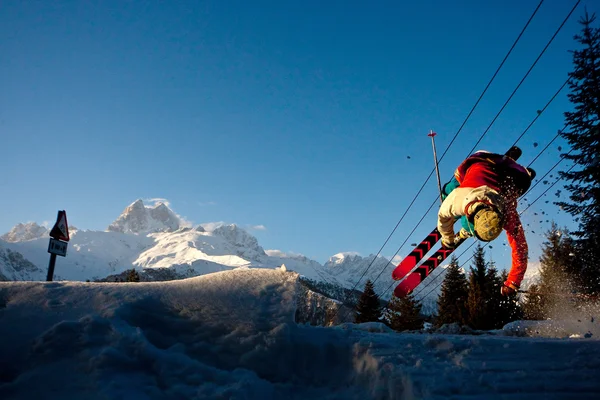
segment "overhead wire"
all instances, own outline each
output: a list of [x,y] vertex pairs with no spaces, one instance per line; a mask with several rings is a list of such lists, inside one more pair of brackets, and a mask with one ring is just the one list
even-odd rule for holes
[[[578,0],[568,14],[536,59],[494,118],[473,148],[477,146],[506,107],[551,44],[579,4],[582,0]],[[444,157],[456,138],[463,128],[482,98],[497,75],[502,66],[514,48],[529,24],[541,6],[544,0],[542,0],[534,11],[532,15],[498,68],[486,87],[454,136],[442,154],[439,161]],[[394,228],[378,252],[371,261],[351,290],[352,293],[371,267],[398,227],[403,220],[414,203],[435,171],[433,168],[425,181]],[[521,135],[517,141],[524,135],[558,94],[567,83],[568,79],[561,87],[561,88],[552,98]],[[392,258],[396,255],[408,240],[410,236],[420,224],[431,209],[435,203],[435,201],[428,209],[404,242],[396,252]],[[376,281],[385,270],[390,263],[389,261],[375,279]]]
[[[480,136],[478,140],[469,153],[470,155],[476,147],[487,134],[493,125],[517,92],[538,62],[562,29],[582,0],[577,0],[576,2],[562,22],[556,30],[515,88],[491,121],[486,129]],[[515,145],[524,134],[528,131],[546,109],[554,100],[567,84],[569,80],[568,78],[555,93],[540,112],[536,116],[516,140]],[[436,169],[434,169],[420,189],[417,195],[421,192],[428,180]],[[394,256],[400,251],[401,247],[405,244],[408,239],[407,237]],[[447,152],[452,143],[452,141],[447,147],[442,156]],[[362,275],[363,277],[371,266],[370,264]],[[390,263],[389,261],[385,266],[384,271]],[[416,227],[411,232],[411,235],[415,231]],[[416,196],[412,203],[416,200]],[[429,208],[425,214],[429,212]],[[422,221],[423,217],[417,225]],[[378,276],[381,276],[381,272]]]
[[[523,131],[517,138],[513,144],[514,147],[519,141],[540,117],[550,105],[554,101],[569,82],[570,78],[568,78],[551,97]],[[560,132],[566,128],[566,124],[555,136],[536,156],[529,164],[530,167],[556,139],[560,136]],[[387,293],[392,286],[398,282],[394,280],[386,289],[385,291],[381,293],[380,297]],[[430,207],[425,214],[426,215],[430,211],[431,207]],[[536,183],[530,190],[534,188],[538,184]],[[436,199],[432,205],[437,202],[437,196]],[[429,283],[423,288],[425,288],[431,283]],[[413,230],[413,233],[416,228],[416,226]],[[472,245],[467,248],[468,250]],[[378,277],[382,274],[380,273]]]
[[[438,161],[441,161],[446,154],[448,150],[464,127],[476,108],[504,65],[506,61],[518,43],[531,22],[544,2],[544,0],[541,0],[522,29],[518,36],[513,43],[511,47],[499,65],[491,78],[459,128]],[[356,282],[351,290],[354,291],[385,247],[419,196],[425,187],[427,183],[435,171],[435,167],[430,173],[397,223],[377,253],[371,261],[363,273]]]

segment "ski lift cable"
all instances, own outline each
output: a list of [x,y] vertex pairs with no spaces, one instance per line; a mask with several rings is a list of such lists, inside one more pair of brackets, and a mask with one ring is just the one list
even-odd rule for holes
[[[514,143],[513,146],[517,144],[518,142],[529,130],[553,101],[555,100],[558,95],[564,88],[569,81],[568,78],[561,86],[553,95],[535,117],[518,137]],[[419,220],[417,224],[409,234],[405,240],[400,246],[396,252],[392,257],[392,259],[399,253],[401,249],[421,223],[427,214],[435,204],[437,201],[437,197],[432,204],[428,209],[420,220]],[[528,166],[530,166],[534,161],[538,159],[545,150],[559,137],[560,133],[558,133],[538,154]],[[391,259],[383,268],[373,283],[378,279],[388,266],[391,262]]]
[[[500,64],[466,117],[441,156],[439,160],[440,162],[442,160],[468,121],[485,94],[497,76],[499,72],[523,35],[529,25],[544,2],[544,0],[541,0],[532,14],[513,43],[511,47]],[[359,283],[364,277],[393,235],[425,187],[427,183],[435,171],[435,167],[429,174],[404,213],[375,256],[353,287],[352,290],[355,290]]]
[[525,80],[546,51],[564,26],[580,3],[582,0],[578,0],[575,4],[548,42],[531,66],[522,79],[506,101],[483,134],[473,147],[469,153],[470,154],[474,151],[485,135],[516,93]]
[[[517,144],[550,105],[557,97],[567,84],[569,80],[568,78],[546,103],[540,111],[517,138],[513,145]],[[560,135],[560,134],[567,126],[566,124],[555,136],[536,156],[528,165],[528,167],[532,165]],[[436,198],[432,204],[421,219],[409,234],[404,242],[403,242],[394,255],[398,254],[401,249],[408,240],[412,234],[417,228],[427,214],[435,204],[437,201],[437,195]],[[389,261],[385,266],[377,277],[378,279],[392,261]],[[396,282],[394,281],[382,294],[382,297]],[[528,192],[536,186],[540,182],[538,181]]]

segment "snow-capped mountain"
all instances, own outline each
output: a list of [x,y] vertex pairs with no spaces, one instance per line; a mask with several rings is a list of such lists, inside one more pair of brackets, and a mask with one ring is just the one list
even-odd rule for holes
[[41,226],[34,222],[30,222],[25,224],[20,223],[15,226],[7,233],[1,236],[0,237],[3,240],[7,242],[16,242],[25,241],[49,236],[48,235],[49,231],[46,227]]
[[[334,255],[324,264],[324,268],[327,273],[332,276],[345,287],[354,287],[358,281],[360,283],[355,287],[361,291],[368,278],[374,283],[376,292],[381,293],[388,289],[392,281],[391,272],[394,267],[386,257],[371,255],[364,257],[352,252],[343,252]],[[386,293],[389,296],[391,289]]]
[[40,276],[45,273],[43,270],[28,260],[20,253],[7,248],[0,242],[0,281],[13,280],[38,280]]
[[[72,230],[66,257],[58,257],[54,276],[54,280],[98,280],[121,274],[132,267],[154,276],[160,276],[157,271],[167,269],[174,273],[169,276],[188,277],[239,268],[274,268],[284,265],[288,269],[314,281],[362,290],[367,279],[374,281],[376,290],[386,298],[390,296],[391,270],[393,266],[383,257],[362,257],[354,253],[338,253],[323,265],[302,255],[285,253],[278,250],[264,250],[256,238],[235,224],[207,223],[192,227],[181,219],[163,202],[149,207],[141,200],[136,200],[104,231]],[[16,225],[0,242],[0,279],[17,280],[45,280],[48,262],[48,230],[34,223]],[[369,266],[368,273],[363,275]]]
[[181,227],[181,222],[177,215],[161,202],[152,207],[145,206],[142,200],[140,198],[126,208],[120,216],[108,227],[108,231],[118,232],[132,234],[146,234],[154,232],[173,232]]
[[[54,280],[96,280],[120,274],[131,268],[146,269],[172,269],[177,276],[188,277],[243,267],[252,268],[275,268],[281,265],[311,279],[336,284],[335,276],[331,274],[320,264],[303,256],[291,255],[275,250],[265,252],[256,238],[235,224],[211,223],[190,227],[162,202],[149,207],[141,200],[136,200],[104,231],[76,230],[72,231],[66,257],[57,258]],[[0,241],[2,252],[0,256],[0,274],[7,280],[45,280],[48,262],[48,231],[35,223],[18,225],[3,237],[9,240]]]

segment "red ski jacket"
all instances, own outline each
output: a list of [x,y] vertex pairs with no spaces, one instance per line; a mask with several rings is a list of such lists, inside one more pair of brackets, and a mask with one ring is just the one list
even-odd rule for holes
[[504,210],[505,222],[504,228],[506,232],[509,244],[512,250],[512,265],[505,285],[511,284],[519,288],[527,268],[528,252],[528,247],[524,232],[517,209],[518,198],[527,191],[531,184],[531,179],[526,169],[510,158],[503,155],[480,151],[473,154],[463,161],[455,171],[455,176],[461,187],[474,187],[487,186],[498,192],[504,200],[504,204],[496,206]]

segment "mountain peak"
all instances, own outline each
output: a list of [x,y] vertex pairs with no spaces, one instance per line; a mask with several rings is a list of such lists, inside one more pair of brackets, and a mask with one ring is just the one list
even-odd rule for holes
[[157,232],[172,232],[180,228],[181,224],[181,220],[168,206],[161,202],[157,203],[153,206],[146,206],[140,198],[127,207],[119,217],[108,227],[108,231],[112,231],[125,233],[142,234]]
[[213,235],[218,235],[224,238],[232,244],[239,248],[246,248],[256,252],[259,254],[265,254],[263,248],[258,243],[257,239],[246,231],[235,224],[225,224],[219,226],[212,231]]
[[20,223],[16,225],[7,233],[1,236],[0,239],[9,242],[19,242],[31,240],[35,239],[40,238],[48,234],[48,229],[34,222],[30,222],[25,224]]

